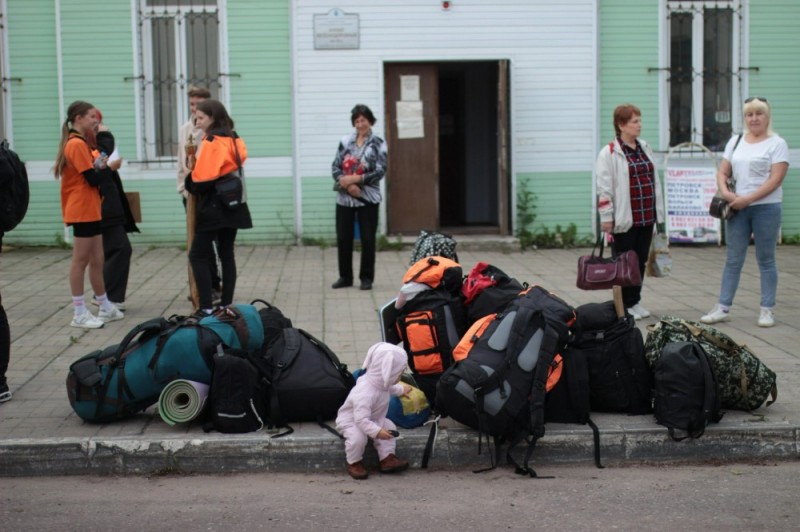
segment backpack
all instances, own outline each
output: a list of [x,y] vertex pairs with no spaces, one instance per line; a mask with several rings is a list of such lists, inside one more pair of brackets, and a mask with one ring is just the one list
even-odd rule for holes
[[423,284],[431,288],[418,293],[397,310],[395,326],[409,359],[409,366],[416,381],[433,405],[435,398],[436,383],[439,377],[452,363],[452,352],[467,328],[464,307],[460,295],[462,280],[462,271],[459,264],[445,257],[434,256],[424,258],[413,264],[407,271],[403,279],[404,284],[414,282]]
[[216,430],[223,433],[243,433],[261,430],[266,424],[268,413],[267,399],[268,383],[248,359],[246,353],[240,350],[224,350],[218,345],[218,352],[213,358],[213,373],[209,397],[209,421],[202,426],[205,432]]
[[260,299],[255,299],[249,304],[253,305],[259,303],[265,306],[258,310],[264,333],[264,344],[268,346],[275,340],[280,337],[284,328],[292,327],[292,321],[287,317],[276,307],[264,300]]
[[193,323],[180,323],[162,318],[156,318],[135,326],[119,344],[91,352],[70,365],[66,383],[68,398],[73,409],[80,418],[88,422],[101,423],[128,418],[156,403],[163,388],[174,379],[180,378],[210,384],[212,359],[220,338],[211,331]]
[[586,359],[581,352],[571,350],[568,346],[563,353],[556,356],[553,363],[553,376],[550,380],[552,384],[547,386],[544,407],[544,418],[546,422],[587,425],[592,431],[595,464],[597,468],[604,468],[601,462],[599,429],[590,416],[589,377],[589,371]]
[[448,258],[458,262],[458,257],[455,249],[457,244],[451,235],[446,234],[434,231],[421,230],[413,248],[409,264],[413,264],[423,258],[430,256],[440,256]]
[[[658,423],[667,427],[671,438],[677,442],[688,437],[697,438],[703,435],[706,425],[721,420],[719,389],[711,363],[704,349],[698,342],[670,342],[666,343],[655,366],[654,375],[655,390],[654,401],[654,413]],[[687,432],[686,436],[676,436],[675,429]]]
[[424,284],[433,289],[441,289],[455,295],[461,291],[463,273],[460,264],[446,257],[438,256],[427,256],[412,264],[406,272],[403,278],[403,284],[414,282]]
[[432,404],[435,399],[436,383],[440,375],[451,366],[453,349],[457,344],[466,330],[466,319],[460,297],[452,294],[443,289],[435,289],[419,293],[399,310],[395,324],[404,349],[408,355],[409,367],[416,381]]
[[470,324],[487,315],[500,312],[527,287],[515,279],[510,277],[498,268],[485,262],[477,262],[463,282],[461,291],[467,313],[467,320]]
[[322,421],[334,419],[355,382],[347,368],[325,344],[304,330],[290,327],[283,329],[281,336],[264,349],[260,355],[252,356],[251,360],[263,376],[270,382],[269,401],[269,421],[272,426],[286,427],[291,422],[314,421],[327,428]]
[[663,316],[658,323],[648,326],[648,333],[645,345],[645,356],[649,365],[654,369],[665,345],[669,342],[682,341],[692,341],[700,344],[709,358],[719,384],[721,407],[725,409],[751,411],[758,408],[770,397],[766,407],[773,403],[777,397],[776,373],[771,370],[745,345],[740,345],[727,335],[715,328],[704,324],[671,316]]
[[[537,286],[511,303],[508,308],[493,319],[486,319],[487,324],[473,343],[466,357],[458,361],[442,375],[437,386],[436,403],[438,412],[494,438],[496,454],[490,467],[499,462],[501,443],[508,441],[507,461],[516,466],[516,472],[537,476],[528,464],[535,443],[544,433],[544,412],[545,394],[548,386],[552,387],[556,356],[563,348],[569,336],[569,327],[564,317],[575,314],[567,304]],[[511,451],[522,439],[529,442],[524,461],[521,466],[512,458]]]
[[219,344],[230,348],[254,350],[260,349],[263,343],[263,330],[257,309],[249,305],[236,305],[223,309],[198,321],[191,317],[175,316],[151,319],[134,327],[119,344],[91,352],[70,365],[66,381],[68,399],[75,413],[85,421],[101,423],[127,418],[156,403],[164,387],[170,382],[178,378],[211,384],[213,358]]
[[591,410],[597,412],[611,412],[633,414],[647,414],[652,412],[652,394],[653,382],[652,371],[644,356],[644,341],[641,333],[630,314],[618,319],[612,300],[602,303],[589,303],[577,307],[577,321],[573,337],[567,349],[567,357],[580,357],[586,360],[588,372],[588,387]]
[[9,148],[8,140],[3,140],[0,144],[0,233],[11,231],[23,220],[28,208],[30,195],[28,177],[26,167],[17,154]]

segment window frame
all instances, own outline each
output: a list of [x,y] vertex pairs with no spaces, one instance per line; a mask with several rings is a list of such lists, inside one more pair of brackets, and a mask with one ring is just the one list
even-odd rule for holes
[[[694,11],[692,23],[692,65],[694,71],[702,70],[704,62],[704,19],[701,9],[730,7],[733,11],[731,63],[732,68],[731,85],[731,123],[732,133],[740,132],[742,127],[742,118],[741,114],[743,95],[747,94],[749,71],[746,67],[748,63],[747,45],[748,25],[748,0],[660,0],[659,32],[660,38],[659,94],[660,106],[660,143],[663,150],[670,149],[671,105],[671,86],[670,82],[671,54],[670,13]],[[696,76],[692,83],[692,141],[704,144],[703,131],[703,76]],[[669,4],[678,5],[671,8]]]
[[[153,60],[154,46],[150,12],[153,8],[148,5],[148,0],[134,0],[135,4],[134,19],[138,27],[136,57],[139,74],[136,86],[136,97],[138,104],[137,130],[142,133],[137,136],[137,151],[140,159],[148,163],[158,163],[163,162],[172,164],[175,160],[176,154],[157,155],[158,147],[156,140],[156,114],[155,91],[153,85]],[[180,5],[182,0],[164,0],[164,5],[157,6],[157,15],[173,17],[175,59],[176,63],[176,83],[175,98],[176,122],[173,127],[176,141],[179,127],[189,119],[189,105],[187,92],[189,88],[188,75],[188,57],[187,50],[188,38],[187,19],[190,8]],[[201,2],[192,7],[211,12],[216,11],[218,22],[217,48],[218,78],[218,99],[229,108],[229,89],[225,79],[228,66],[227,17],[227,0],[222,0]]]

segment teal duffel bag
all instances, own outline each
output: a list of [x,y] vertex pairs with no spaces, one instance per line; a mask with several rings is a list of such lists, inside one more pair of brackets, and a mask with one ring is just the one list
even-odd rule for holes
[[134,327],[119,344],[95,351],[74,362],[70,367],[66,382],[69,401],[78,416],[87,421],[101,423],[127,418],[156,403],[163,388],[171,381],[179,378],[210,384],[213,365],[213,356],[217,351],[218,346],[256,350],[263,344],[263,329],[258,311],[251,305],[236,305],[223,309],[199,321],[194,318],[175,316],[168,318],[155,318]]

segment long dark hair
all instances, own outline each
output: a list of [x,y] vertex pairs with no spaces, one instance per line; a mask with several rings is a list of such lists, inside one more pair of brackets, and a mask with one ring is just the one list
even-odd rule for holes
[[213,131],[216,133],[221,133],[228,136],[233,136],[234,125],[234,121],[229,115],[225,107],[220,101],[213,99],[207,99],[197,104],[197,109],[211,118],[211,123],[208,129],[207,134]]
[[61,138],[53,170],[56,180],[60,177],[67,162],[64,152],[66,144],[69,138],[69,134],[73,121],[78,117],[84,116],[94,109],[93,105],[84,101],[76,101],[69,105],[67,112],[67,117],[62,125]]

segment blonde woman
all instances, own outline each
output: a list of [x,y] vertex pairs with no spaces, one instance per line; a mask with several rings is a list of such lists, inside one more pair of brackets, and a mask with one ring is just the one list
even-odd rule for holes
[[[709,313],[701,317],[700,322],[712,324],[728,320],[730,310],[737,290],[751,235],[754,236],[756,258],[760,272],[760,312],[757,324],[761,327],[771,327],[775,325],[773,310],[776,302],[778,275],[776,259],[776,248],[782,214],[782,184],[789,166],[788,147],[784,139],[773,132],[771,126],[771,107],[765,97],[751,97],[746,100],[743,107],[744,131],[740,139],[738,135],[730,139],[726,147],[717,175],[717,185],[723,197],[737,213],[726,222],[726,241],[727,255],[722,277],[718,303]],[[735,190],[730,190],[726,182],[732,175],[735,180]]]

